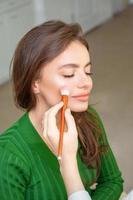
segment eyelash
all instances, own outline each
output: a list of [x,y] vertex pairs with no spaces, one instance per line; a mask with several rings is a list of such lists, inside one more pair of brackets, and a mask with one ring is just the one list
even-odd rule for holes
[[[71,75],[64,75],[65,78],[71,78],[75,75],[73,74]],[[94,74],[92,73],[86,73],[86,75],[91,76]]]

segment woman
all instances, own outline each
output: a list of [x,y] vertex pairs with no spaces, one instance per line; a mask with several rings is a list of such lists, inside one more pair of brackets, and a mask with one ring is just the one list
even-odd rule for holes
[[[80,199],[84,200],[88,199],[99,200],[118,200],[123,188],[121,174],[107,140],[105,131],[100,118],[96,111],[89,104],[89,100],[92,87],[90,54],[88,45],[81,28],[78,24],[69,24],[59,21],[48,21],[30,30],[21,40],[16,48],[12,62],[12,75],[16,105],[22,108],[26,111],[23,116],[1,135],[0,140],[0,193],[3,200],[9,199],[38,200],[52,200]],[[68,107],[65,112],[66,125],[64,134],[63,145],[62,159],[58,162],[57,153],[59,139],[60,111],[63,105],[60,91],[65,87],[70,93],[68,100]],[[97,186],[93,189],[92,185]]]

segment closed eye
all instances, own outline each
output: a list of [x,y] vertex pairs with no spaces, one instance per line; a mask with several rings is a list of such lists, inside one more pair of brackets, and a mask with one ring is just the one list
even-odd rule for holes
[[[74,74],[70,75],[62,75],[66,78],[69,78],[74,77]],[[88,73],[86,71],[86,75],[90,76],[94,74],[92,72]]]
[[62,75],[66,78],[69,78],[74,76],[74,74],[70,75]]
[[94,74],[92,72],[88,73],[86,71],[86,74],[90,76]]

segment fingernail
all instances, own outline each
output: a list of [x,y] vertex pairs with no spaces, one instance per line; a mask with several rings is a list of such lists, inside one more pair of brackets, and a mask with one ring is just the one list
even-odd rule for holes
[[61,106],[64,105],[64,102],[62,101],[60,102]]
[[65,109],[68,111],[66,112],[70,112],[70,108]]

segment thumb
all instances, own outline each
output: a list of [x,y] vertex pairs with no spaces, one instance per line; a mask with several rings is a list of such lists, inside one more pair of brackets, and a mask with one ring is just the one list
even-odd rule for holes
[[75,133],[73,134],[77,133],[76,125],[75,120],[71,113],[70,108],[67,108],[65,111],[65,119],[67,124],[68,130],[68,132]]

